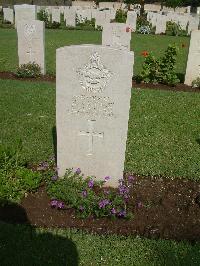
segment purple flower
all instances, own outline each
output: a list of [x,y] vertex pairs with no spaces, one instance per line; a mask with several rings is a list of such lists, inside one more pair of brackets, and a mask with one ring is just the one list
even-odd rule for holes
[[82,190],[82,195],[83,197],[87,197],[87,191],[85,189],[83,192]]
[[106,181],[107,181],[112,177],[108,176],[107,176],[103,179]]
[[79,168],[77,168],[75,172],[78,176],[81,172],[81,169]]
[[100,201],[99,204],[99,208],[105,208],[109,203],[110,205],[110,201],[108,199],[104,199]]
[[58,201],[56,200],[51,200],[50,204],[52,208],[56,208],[58,203]]
[[82,213],[84,211],[84,207],[82,206],[80,206],[79,209]]
[[89,188],[93,188],[94,184],[94,182],[91,178],[91,180],[89,180],[88,185]]
[[41,162],[37,168],[37,170],[46,170],[49,166],[50,165],[46,162]]
[[52,176],[51,179],[52,181],[56,181],[58,178],[58,176],[56,175]]
[[115,208],[112,208],[111,210],[111,214],[115,215],[117,212]]
[[64,209],[64,203],[62,202],[58,202],[57,204],[57,208],[60,209]]
[[126,211],[125,210],[121,210],[118,214],[118,217],[122,217],[122,218],[126,216]]
[[128,182],[131,183],[134,181],[135,181],[136,177],[131,175],[129,176],[128,177]]
[[120,186],[119,184],[118,190],[119,188],[119,193],[120,195],[124,195],[129,193],[129,188],[125,185],[121,184]]

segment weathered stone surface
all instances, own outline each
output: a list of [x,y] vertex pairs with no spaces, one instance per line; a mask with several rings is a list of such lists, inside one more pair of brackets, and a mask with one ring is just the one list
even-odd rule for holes
[[20,5],[16,5],[14,6],[15,14],[15,26],[17,29],[17,25],[18,21],[25,20],[36,20],[37,18],[37,14],[36,10],[37,10],[35,5],[31,5],[24,4]]
[[75,168],[80,167],[83,173],[90,176],[95,176],[100,180],[109,175],[111,178],[109,185],[118,186],[118,181],[123,175],[125,152],[127,135],[129,110],[131,93],[133,69],[133,63],[134,57],[132,52],[105,47],[98,45],[81,45],[79,46],[68,46],[58,49],[56,53],[56,113],[57,135],[57,156],[58,172],[59,176],[64,176],[66,168]]
[[130,51],[131,32],[131,29],[128,28],[126,24],[122,23],[108,23],[103,26],[102,39],[102,44],[103,46],[107,46],[119,49],[126,49]]
[[64,12],[64,19],[66,23],[66,26],[70,26],[75,27],[76,25],[76,13],[74,9],[72,8],[70,9],[65,9]]
[[9,8],[3,8],[4,21],[7,21],[11,23],[12,25],[14,22],[14,14],[13,9]]
[[198,30],[199,24],[199,17],[198,16],[196,17],[191,17],[189,20],[188,30],[188,34],[192,33],[191,32],[191,31],[196,30]]
[[58,8],[53,8],[52,11],[52,22],[55,22],[60,23],[60,9]]
[[34,62],[40,65],[43,74],[45,74],[45,36],[44,32],[45,26],[43,21],[35,21],[37,20],[29,21],[21,20],[17,23],[18,45],[18,49],[19,65],[24,64],[26,64],[30,62],[32,63]]
[[192,31],[191,36],[189,51],[187,65],[185,79],[185,84],[190,85],[191,85],[193,80],[194,80],[198,77],[200,77],[200,31],[198,30],[194,30],[196,31]]
[[87,20],[91,20],[92,18],[92,13],[91,9],[85,9],[81,10],[78,10],[76,13],[77,17],[79,22],[83,22],[83,23]]
[[136,31],[137,14],[137,13],[132,11],[128,11],[127,14],[127,18],[126,23],[129,28],[131,28],[131,29],[133,32]]
[[166,16],[160,15],[158,13],[156,23],[156,29],[155,34],[161,34],[166,32],[166,26],[167,20]]
[[110,23],[111,19],[111,16],[109,16],[109,13],[105,11],[97,11],[95,15],[96,15],[95,26],[96,29],[98,26],[102,27],[106,24]]

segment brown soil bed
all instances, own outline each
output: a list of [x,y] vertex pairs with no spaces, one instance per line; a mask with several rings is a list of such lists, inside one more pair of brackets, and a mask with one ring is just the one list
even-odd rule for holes
[[[151,89],[164,90],[174,91],[193,92],[199,92],[200,94],[200,89],[194,88],[193,88],[182,83],[178,84],[175,86],[174,87],[161,84],[152,84],[140,83],[136,83],[133,79],[132,84],[133,88]],[[36,78],[19,78],[12,72],[0,72],[0,79],[9,79],[13,80],[30,81],[34,82],[37,81],[42,81],[51,82],[55,83],[56,79],[56,77],[52,75],[47,75]]]
[[[132,198],[130,202],[134,216],[131,220],[121,219],[112,219],[104,218],[96,219],[91,217],[86,219],[76,218],[74,209],[57,210],[50,207],[50,200],[45,191],[45,187],[41,187],[37,193],[27,195],[19,206],[6,206],[0,208],[0,220],[13,223],[28,223],[34,226],[53,228],[51,227],[74,228],[88,231],[93,233],[104,234],[132,235],[134,236],[138,235],[155,239],[159,238],[179,240],[186,240],[193,241],[200,240],[200,198],[198,198],[200,191],[200,183],[182,179],[168,179],[144,177],[137,177],[131,194]],[[142,206],[138,207],[137,201],[142,201]]]

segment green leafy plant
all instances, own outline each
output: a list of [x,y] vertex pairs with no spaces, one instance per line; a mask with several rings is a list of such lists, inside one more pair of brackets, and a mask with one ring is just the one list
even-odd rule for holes
[[149,54],[145,56],[145,60],[143,64],[143,68],[140,76],[140,80],[145,82],[146,83],[160,83],[170,85],[174,85],[180,82],[176,74],[175,70],[175,66],[177,54],[177,47],[173,45],[169,45],[167,49],[162,57],[157,59],[152,53]]
[[39,186],[42,180],[41,174],[37,172],[33,172],[31,169],[27,169],[24,164],[20,157],[20,152],[22,148],[22,144],[20,141],[14,149],[14,147],[0,146],[0,205],[3,205],[9,202],[19,202],[26,192],[35,191]]
[[155,32],[155,27],[152,27],[152,25],[148,20],[147,22],[147,18],[146,15],[142,15],[138,17],[137,20],[136,29],[137,33],[144,34],[150,34],[150,33],[154,34]]
[[41,67],[37,64],[34,62],[33,63],[29,63],[20,65],[17,70],[16,75],[17,77],[24,78],[32,78],[37,77],[41,75]]
[[58,179],[57,176],[53,176],[49,182],[48,181],[47,191],[52,200],[50,206],[62,209],[66,203],[68,207],[75,208],[78,214],[82,217],[88,217],[92,215],[96,217],[103,217],[107,216],[116,217],[128,217],[127,212],[127,203],[129,196],[129,191],[131,186],[134,179],[133,177],[129,177],[128,181],[121,180],[118,189],[115,189],[103,186],[110,178],[109,176],[105,177],[103,181],[96,181],[94,177],[83,178],[83,174],[82,176],[79,167],[74,173],[71,168],[68,170],[63,178]]
[[79,29],[94,30],[95,28],[95,20],[94,18],[90,20],[84,19],[86,20],[78,20],[76,16],[76,28]]
[[175,36],[187,36],[187,30],[182,30],[180,25],[174,22],[168,21],[166,25],[166,35]]
[[46,22],[45,23],[45,27],[47,27],[49,24],[49,16],[47,11],[42,9],[38,12],[38,20]]
[[115,20],[115,22],[122,23],[126,23],[127,16],[127,12],[121,9],[120,9],[116,11]]
[[200,77],[197,77],[196,79],[192,81],[192,86],[193,88],[197,88],[200,89]]

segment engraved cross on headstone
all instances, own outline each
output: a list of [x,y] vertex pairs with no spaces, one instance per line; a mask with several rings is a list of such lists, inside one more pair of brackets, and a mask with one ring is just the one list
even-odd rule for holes
[[32,62],[33,62],[33,54],[35,54],[35,52],[31,49],[33,48],[29,47],[29,51],[27,52],[26,52],[29,56],[29,61]]
[[104,135],[101,131],[101,133],[94,132],[94,126],[95,120],[88,120],[88,131],[80,131],[78,135],[81,136],[85,136],[89,137],[88,140],[88,151],[87,155],[89,156],[93,155],[93,143],[94,137],[103,138],[104,136]]

